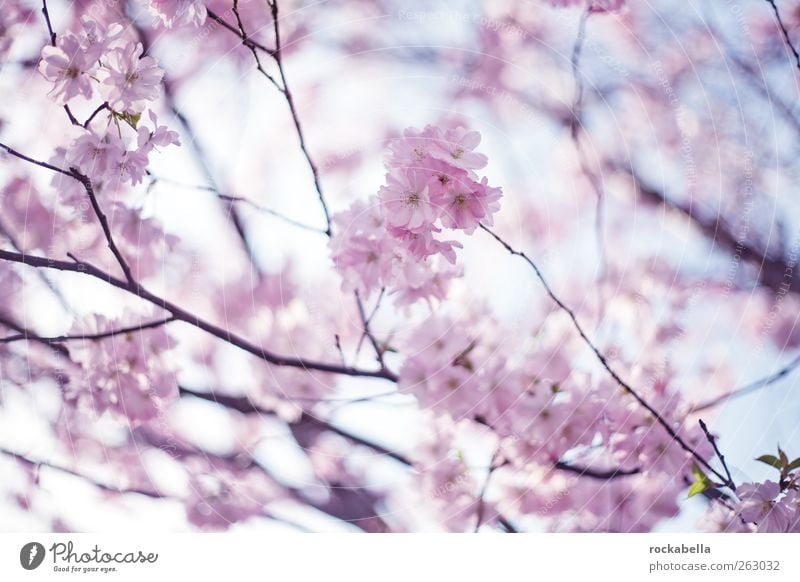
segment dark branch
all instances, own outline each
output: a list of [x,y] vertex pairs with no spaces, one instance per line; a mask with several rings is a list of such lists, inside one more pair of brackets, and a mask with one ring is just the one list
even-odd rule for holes
[[800,54],[791,39],[788,31],[784,23],[775,0],[766,0],[767,3],[771,5],[784,40],[789,49],[794,57],[798,70],[800,70]]
[[316,191],[325,216],[327,226],[326,231],[329,237],[332,233],[331,216],[322,188],[318,169],[312,158],[308,149],[292,93],[288,84],[282,56],[282,51],[279,22],[278,5],[277,0],[271,0],[269,4],[272,11],[276,48],[273,55],[278,68],[283,88],[283,92],[290,110],[302,152],[311,171]]
[[106,216],[102,210],[97,199],[92,182],[87,176],[79,172],[77,168],[71,168],[72,176],[82,184],[88,196],[95,214],[99,221],[109,248],[116,259],[126,278],[129,284],[136,285],[131,269],[115,242]]
[[637,468],[629,469],[622,469],[598,470],[585,467],[577,466],[571,464],[563,461],[557,461],[554,466],[557,469],[577,474],[578,476],[588,477],[600,480],[610,480],[622,477],[634,475],[641,473],[641,469]]
[[25,340],[34,340],[49,345],[57,345],[64,342],[84,340],[95,341],[121,335],[132,333],[137,333],[146,330],[161,327],[175,320],[174,316],[166,318],[127,327],[89,334],[73,334],[51,337],[44,337],[35,335],[28,333],[20,333],[16,335],[0,338],[0,343],[12,343]]
[[757,269],[760,284],[777,293],[783,294],[787,292],[800,293],[800,277],[787,278],[787,273],[792,274],[792,266],[782,258],[774,258],[767,255],[766,251],[758,250],[741,238],[734,235],[720,217],[706,218],[692,205],[685,205],[671,199],[664,193],[647,185],[634,169],[617,164],[612,168],[626,174],[632,179],[637,194],[645,201],[657,204],[676,211],[688,219],[710,240],[727,251],[736,254]]
[[485,225],[481,224],[480,228],[489,234],[511,254],[520,257],[531,267],[550,298],[570,319],[574,328],[584,342],[588,346],[602,366],[617,384],[629,394],[644,408],[649,412],[675,442],[701,465],[716,475],[722,480],[725,479],[708,462],[691,447],[685,441],[654,407],[647,402],[642,396],[620,377],[610,365],[605,355],[601,352],[587,335],[574,312],[556,295],[545,279],[535,262],[523,252],[516,250]]
[[380,370],[372,371],[275,354],[225,329],[208,322],[172,303],[150,292],[138,283],[132,283],[121,280],[89,263],[75,259],[70,262],[0,250],[0,259],[28,265],[33,267],[85,274],[105,282],[110,285],[134,295],[169,312],[174,318],[200,329],[269,363],[276,365],[358,377],[380,378],[396,382],[398,377],[389,370]]
[[711,434],[705,422],[701,419],[699,419],[699,424],[706,437],[711,444],[724,469],[727,479],[726,485],[733,491],[735,491],[736,487],[724,456],[718,447],[717,438]]
[[800,355],[798,355],[788,364],[776,373],[756,381],[723,394],[707,401],[694,406],[690,412],[695,413],[711,408],[725,401],[731,400],[748,394],[769,386],[777,382],[795,370],[800,366]]

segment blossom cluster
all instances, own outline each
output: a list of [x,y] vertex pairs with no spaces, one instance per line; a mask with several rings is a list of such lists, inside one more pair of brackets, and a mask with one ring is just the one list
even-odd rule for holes
[[[163,357],[172,345],[163,326],[151,329],[142,329],[99,339],[90,339],[70,343],[70,358],[79,368],[72,373],[64,389],[65,400],[79,409],[94,415],[99,415],[108,412],[126,419],[134,425],[152,419],[178,398],[178,391],[174,374]],[[141,316],[125,311],[120,318],[111,319],[100,315],[92,315],[74,325],[71,335],[91,335],[104,334],[114,330],[134,328],[142,322]]]
[[[407,357],[400,371],[399,391],[415,396],[421,405],[439,418],[491,431],[507,468],[514,468],[507,486],[517,497],[515,511],[538,514],[557,493],[547,493],[550,486],[561,482],[552,474],[555,465],[562,462],[598,472],[623,471],[630,475],[604,483],[609,493],[597,496],[597,484],[590,479],[581,480],[584,493],[574,486],[558,506],[546,509],[555,530],[569,517],[578,521],[567,529],[593,531],[601,530],[648,531],[658,520],[678,514],[677,498],[686,490],[685,480],[691,473],[692,459],[670,436],[651,414],[610,380],[597,379],[571,363],[570,345],[561,334],[555,334],[528,348],[508,350],[506,342],[516,343],[513,331],[493,320],[487,309],[458,317],[436,314],[411,333],[403,347]],[[705,459],[714,455],[700,427],[687,421],[687,406],[679,392],[657,382],[641,387],[644,397],[670,425],[678,427],[683,440]],[[521,492],[531,487],[532,479],[543,492],[541,496]],[[653,373],[642,369],[636,374],[637,386]],[[430,487],[433,491],[448,486],[444,481]],[[620,507],[627,507],[629,515],[623,519]],[[641,511],[642,506],[653,506],[648,512]],[[597,499],[597,503],[586,503],[586,499]]]
[[595,13],[616,12],[622,10],[625,6],[627,0],[549,0],[551,5],[555,7],[565,7],[580,6],[585,8],[589,13]]
[[391,153],[386,162],[386,182],[370,200],[357,202],[333,218],[337,231],[330,244],[334,262],[343,278],[345,287],[370,292],[382,288],[398,293],[399,303],[411,303],[419,299],[443,298],[449,280],[460,272],[453,265],[456,261],[456,249],[462,246],[458,241],[441,238],[444,230],[472,234],[480,224],[491,225],[494,213],[498,211],[501,189],[490,186],[486,178],[480,178],[475,172],[488,164],[486,156],[475,151],[481,139],[480,133],[458,126],[446,129],[430,125],[421,130],[409,128],[390,143]]
[[[138,184],[142,181],[150,153],[156,148],[179,143],[178,134],[159,124],[154,111],[148,110],[149,127],[139,123],[148,105],[158,98],[164,72],[153,57],[145,56],[142,43],[128,38],[124,27],[118,23],[104,25],[88,17],[83,17],[80,31],[59,35],[54,46],[44,46],[38,71],[52,84],[50,95],[58,104],[69,105],[81,99],[90,101],[98,94],[103,100],[96,112],[106,112],[78,126],[79,135],[55,161],[65,163],[68,168],[76,168],[95,181],[116,190],[124,183]],[[104,117],[107,123],[98,123]]]
[[779,482],[769,480],[759,483],[745,483],[738,486],[736,490],[736,495],[739,500],[736,509],[739,518],[742,522],[755,524],[758,532],[780,533],[789,532],[800,533],[800,473],[791,471],[784,471]]
[[207,10],[205,4],[199,0],[149,0],[149,10],[156,18],[168,28],[172,28],[187,25],[201,26],[205,23],[207,15]]
[[266,503],[277,497],[277,488],[263,473],[244,470],[240,467],[215,465],[202,461],[190,464],[189,495],[186,501],[187,518],[190,523],[205,530],[225,530],[233,524],[261,514]]

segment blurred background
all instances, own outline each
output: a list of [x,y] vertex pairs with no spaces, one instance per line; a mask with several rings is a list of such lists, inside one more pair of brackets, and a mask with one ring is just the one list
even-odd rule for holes
[[[505,192],[494,224],[506,239],[533,256],[558,294],[583,317],[600,344],[625,352],[621,368],[634,373],[641,361],[663,361],[688,403],[699,404],[778,372],[798,356],[800,285],[793,273],[800,250],[800,209],[797,198],[800,67],[766,0],[712,2],[630,1],[619,11],[588,10],[583,3],[512,0],[445,1],[281,0],[282,63],[308,148],[333,214],[374,194],[383,182],[387,140],[413,125],[459,123],[482,134],[488,181]],[[53,466],[37,466],[0,453],[0,528],[4,531],[179,531],[197,528],[404,531],[458,529],[418,489],[419,473],[380,448],[408,458],[431,437],[431,414],[387,381],[278,371],[181,323],[169,326],[172,349],[166,358],[173,381],[187,391],[155,421],[140,427],[66,408],[58,381],[20,371],[35,357],[15,343],[0,361],[0,448]],[[182,145],[153,154],[147,178],[124,195],[126,204],[138,210],[137,232],[154,227],[162,244],[146,264],[148,286],[186,308],[280,352],[371,368],[375,357],[363,343],[357,306],[332,267],[323,214],[286,98],[256,67],[252,52],[235,33],[210,17],[200,26],[165,29],[146,2],[57,2],[48,2],[55,32],[74,30],[81,14],[125,23],[166,70],[158,120],[180,134]],[[524,265],[479,232],[460,239],[463,273],[442,305],[398,306],[389,298],[365,297],[376,337],[401,337],[440,310],[465,318],[486,308],[511,332],[500,344],[515,350],[556,314],[541,287]],[[37,2],[0,2],[0,139],[43,161],[76,136],[35,66],[48,34]],[[792,458],[800,454],[798,376],[791,372],[769,385],[706,411],[738,481],[764,480],[772,470],[752,460],[781,446]],[[86,257],[98,251],[98,227],[74,213],[39,212],[33,201],[58,198],[49,174],[6,157],[0,158],[1,227],[30,253],[63,258],[67,249]],[[20,270],[24,291],[1,299],[42,336],[65,334],[86,314],[151,313],[102,282],[78,275]],[[276,43],[270,13],[262,0],[237,3],[250,39],[269,47]],[[708,500],[679,498],[680,513],[653,526],[661,532],[702,529]],[[479,433],[466,432],[459,447],[479,483],[489,467],[493,446]],[[210,516],[190,500],[231,483],[244,502]],[[237,398],[246,395],[269,413],[244,414],[195,395],[211,393]],[[776,2],[790,38],[800,40],[800,7],[794,2]],[[518,530],[553,529],[550,520],[535,514],[515,517]],[[231,1],[206,2],[213,15],[235,26]],[[487,500],[501,504],[505,494],[501,481],[485,490]],[[234,213],[248,244],[249,257],[230,221]],[[97,104],[75,105],[76,117],[84,120]],[[263,479],[242,475],[254,463],[266,470]],[[576,347],[575,365],[592,367],[587,354]],[[402,354],[387,353],[389,368],[400,369]],[[274,79],[281,73],[267,57],[263,66]],[[26,179],[25,197],[8,184]],[[221,203],[219,193],[250,202]],[[37,238],[43,220],[50,235]]]

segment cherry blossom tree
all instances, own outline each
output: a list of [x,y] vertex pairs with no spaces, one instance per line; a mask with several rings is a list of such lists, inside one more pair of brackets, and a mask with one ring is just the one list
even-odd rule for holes
[[[63,531],[123,527],[128,519],[151,529],[279,528],[383,531],[572,531],[645,532],[663,528],[747,532],[800,532],[800,450],[795,373],[800,364],[799,208],[790,194],[797,171],[800,11],[789,2],[644,3],[633,0],[493,0],[447,3],[272,0],[3,0],[0,6],[0,454],[2,528]],[[84,498],[78,512],[64,502]]]

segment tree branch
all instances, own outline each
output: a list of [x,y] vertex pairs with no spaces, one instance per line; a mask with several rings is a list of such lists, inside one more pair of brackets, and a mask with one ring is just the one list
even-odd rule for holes
[[800,70],[800,54],[794,45],[791,39],[788,31],[783,21],[778,7],[775,0],[764,0],[771,6],[782,34],[784,41],[794,57],[798,70]]
[[0,250],[0,259],[12,262],[24,264],[34,267],[84,274],[103,281],[117,288],[135,295],[141,299],[167,311],[177,320],[183,321],[249,353],[273,365],[291,367],[357,377],[379,378],[396,382],[398,377],[389,370],[380,370],[372,371],[280,355],[273,353],[225,329],[210,323],[157,295],[150,292],[138,283],[120,280],[89,263],[73,258],[73,262],[70,262]]
[[800,277],[787,277],[794,269],[784,258],[770,258],[765,251],[759,251],[745,241],[737,238],[719,216],[712,218],[703,217],[692,205],[685,205],[670,199],[662,192],[647,185],[633,168],[613,164],[612,168],[628,175],[632,180],[636,192],[644,200],[676,211],[686,217],[707,237],[721,248],[738,255],[757,269],[760,284],[777,293],[800,293]]
[[721,463],[726,475],[727,479],[726,485],[733,491],[735,491],[736,487],[725,458],[718,447],[717,438],[711,434],[705,422],[701,419],[699,419],[699,424],[707,439],[709,441]]
[[132,273],[130,267],[115,242],[106,216],[102,210],[97,200],[93,185],[90,179],[75,168],[71,168],[72,176],[82,184],[88,196],[95,214],[99,221],[109,248],[116,259],[124,274],[129,284],[135,285],[136,283]]
[[714,407],[725,401],[735,399],[769,386],[775,383],[800,367],[800,355],[798,355],[788,364],[777,372],[771,375],[730,391],[692,407],[689,413],[697,413]]
[[642,396],[620,377],[610,365],[605,355],[601,352],[587,335],[574,312],[556,295],[545,279],[535,262],[523,252],[516,250],[490,229],[481,223],[480,228],[486,232],[504,247],[510,254],[520,257],[531,267],[550,298],[570,319],[573,326],[584,342],[588,346],[602,366],[607,371],[614,381],[636,400],[642,407],[646,409],[665,430],[674,441],[700,464],[723,480],[723,476],[719,473],[700,455],[691,447],[685,441],[654,407],[647,402]]
[[171,316],[170,317],[123,328],[115,329],[97,333],[85,334],[74,334],[51,337],[44,337],[28,333],[22,333],[4,338],[0,338],[0,343],[12,343],[24,340],[34,340],[49,345],[58,345],[64,342],[83,340],[88,340],[95,341],[121,335],[132,333],[137,333],[146,330],[161,327],[177,319]]
[[267,0],[272,12],[276,46],[273,56],[278,67],[279,73],[283,87],[282,91],[289,107],[302,152],[311,171],[316,191],[325,216],[327,226],[326,231],[329,237],[332,233],[332,225],[330,212],[323,192],[318,169],[309,152],[291,90],[287,81],[285,69],[283,63],[279,21],[278,0]]

